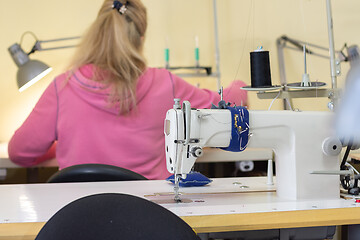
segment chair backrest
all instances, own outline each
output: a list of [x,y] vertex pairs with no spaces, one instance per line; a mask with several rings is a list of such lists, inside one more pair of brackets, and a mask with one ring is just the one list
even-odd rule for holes
[[80,165],[76,165],[65,168],[57,172],[49,178],[47,182],[50,183],[78,182],[87,182],[110,181],[121,181],[144,180],[148,180],[143,176],[130,170],[115,166],[102,164],[82,164]]
[[165,208],[157,204],[143,198],[125,194],[113,193],[106,193],[87,196],[74,201],[70,203],[58,211],[42,228],[35,240],[99,240],[166,240],[170,239],[177,240],[200,240],[190,226],[179,217]]

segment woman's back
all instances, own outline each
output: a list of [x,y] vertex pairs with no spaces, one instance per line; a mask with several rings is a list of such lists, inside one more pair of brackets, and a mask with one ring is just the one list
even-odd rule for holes
[[[138,172],[150,179],[165,179],[169,174],[166,169],[164,146],[163,127],[166,111],[172,107],[172,88],[169,74],[165,71],[150,68],[139,80],[137,87],[137,106],[127,114],[120,115],[117,108],[108,104],[106,100],[108,96],[108,89],[98,89],[103,86],[85,77],[81,70],[75,73],[65,88],[58,90],[59,106],[58,121],[57,125],[58,131],[57,159],[61,168],[67,167],[75,164],[90,163],[102,163],[119,166]],[[61,76],[56,82],[57,86],[61,86]]]
[[[150,68],[139,78],[136,93],[137,105],[127,114],[119,114],[117,106],[108,104],[109,89],[102,84],[91,79],[93,66],[88,65],[81,68],[66,81],[66,74],[61,75],[55,79],[42,96],[34,110],[21,128],[16,132],[9,145],[9,154],[12,160],[18,164],[28,166],[34,163],[28,157],[30,151],[34,155],[46,150],[53,141],[57,140],[56,158],[61,169],[73,165],[87,163],[103,163],[123,167],[139,173],[150,179],[163,179],[170,175],[166,169],[164,136],[163,131],[163,126],[166,113],[173,105],[173,98],[179,98],[190,101],[193,107],[200,108],[209,108],[213,102],[215,105],[220,98],[217,93],[211,91],[199,89],[187,83],[181,79],[171,74],[167,70]],[[225,91],[225,99],[229,98],[239,104],[246,101],[246,92],[240,90],[239,87],[245,85],[241,82],[236,82],[232,87],[229,94]],[[33,144],[29,149],[16,144],[36,137]]]

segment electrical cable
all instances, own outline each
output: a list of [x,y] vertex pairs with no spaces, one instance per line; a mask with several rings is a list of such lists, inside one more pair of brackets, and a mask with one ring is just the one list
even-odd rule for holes
[[[294,111],[288,98],[285,98],[285,100],[288,105],[290,110],[293,111]],[[279,91],[279,93],[280,93],[280,92]]]
[[20,39],[20,41],[19,45],[21,46],[23,41],[24,36],[27,34],[29,34],[33,36],[36,41],[38,41],[38,39],[34,33],[30,31],[27,31],[23,33]]
[[352,145],[350,140],[349,143],[349,145],[347,147],[340,166],[341,171],[343,167],[344,169],[345,165],[345,164],[349,155],[349,153],[351,149]]
[[173,97],[173,99],[177,98],[175,96],[175,87],[172,75],[169,71],[169,75],[171,80],[172,87]]
[[279,91],[279,92],[275,98],[274,98],[270,104],[270,105],[268,109],[269,112],[274,102],[280,95],[281,91]]
[[[250,26],[250,22],[251,16],[253,16],[254,15],[252,10],[250,10],[249,13],[247,24],[247,26],[244,41],[243,47],[239,62],[235,75],[233,79],[233,81],[235,81],[239,71],[241,65],[243,60],[243,58],[245,51],[246,43],[245,45],[246,41],[247,43],[248,37]],[[231,87],[228,91],[226,95],[230,93],[232,89],[232,85]],[[253,6],[253,1],[251,1],[251,9]]]

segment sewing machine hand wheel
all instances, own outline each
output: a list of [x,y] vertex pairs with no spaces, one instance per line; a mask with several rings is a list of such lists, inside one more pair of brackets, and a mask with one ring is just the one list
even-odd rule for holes
[[351,188],[357,187],[357,179],[355,179],[354,172],[354,170],[353,169],[348,167],[349,166],[344,165],[341,170],[348,170],[352,173],[348,175],[340,175],[340,180],[342,187],[346,190],[350,189]]

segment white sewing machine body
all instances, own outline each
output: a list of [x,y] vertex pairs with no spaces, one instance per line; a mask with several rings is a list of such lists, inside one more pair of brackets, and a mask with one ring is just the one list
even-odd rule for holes
[[[324,175],[310,174],[314,171],[339,171],[339,160],[338,156],[342,147],[340,141],[334,137],[334,131],[332,125],[332,112],[305,112],[283,111],[249,111],[249,121],[250,137],[248,146],[254,148],[272,148],[275,152],[277,192],[278,196],[286,199],[339,198],[339,176],[333,175]],[[165,124],[166,158],[168,171],[177,175],[183,175],[190,172],[197,158],[201,155],[202,147],[228,147],[231,137],[231,112],[226,109],[171,109],[167,113]]]

